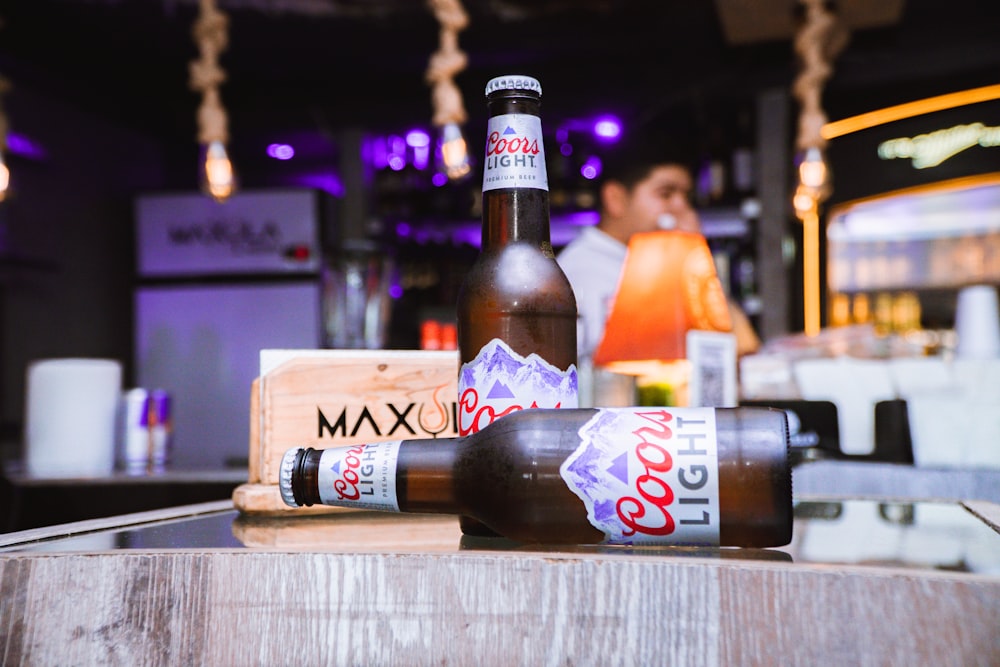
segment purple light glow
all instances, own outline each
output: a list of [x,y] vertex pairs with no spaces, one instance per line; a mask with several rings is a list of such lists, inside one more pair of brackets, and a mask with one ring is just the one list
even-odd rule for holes
[[410,147],[417,148],[425,148],[430,146],[431,138],[428,132],[421,129],[414,129],[406,134],[406,142]]
[[593,131],[596,137],[603,140],[612,141],[617,140],[621,133],[621,124],[619,120],[612,116],[605,116],[596,120],[593,127]]
[[402,238],[409,238],[412,233],[412,226],[407,222],[399,222],[396,226],[396,233],[397,237]]
[[344,197],[344,184],[336,173],[309,173],[307,174],[300,174],[287,179],[287,182],[294,185],[322,190],[336,197]]
[[480,224],[473,223],[471,224],[463,225],[454,230],[451,236],[452,243],[459,245],[468,245],[476,247],[481,247],[482,239],[482,230]]
[[13,132],[7,133],[7,147],[11,154],[33,159],[40,160],[46,158],[47,152],[41,145],[25,135]]
[[448,183],[448,179],[447,175],[442,172],[435,172],[431,178],[432,184],[437,187],[442,187]]
[[397,135],[390,135],[385,138],[389,152],[393,154],[401,154],[405,153],[406,142],[404,138]]
[[385,140],[387,152],[387,166],[394,171],[401,171],[406,167],[407,161],[407,142],[405,138],[398,135],[388,135]]
[[396,135],[390,135],[386,138],[387,150],[390,156],[396,155],[405,157],[406,151],[406,141],[403,137]]
[[413,165],[419,170],[423,170],[427,168],[430,162],[430,155],[431,153],[429,144],[425,146],[412,146],[413,158]]
[[282,160],[288,160],[295,156],[295,150],[291,145],[279,143],[272,143],[267,148],[267,155],[275,159]]
[[388,165],[388,154],[386,142],[384,138],[378,137],[370,140],[366,142],[370,149],[369,155],[372,166],[376,169],[385,169]]
[[602,169],[602,161],[596,156],[591,156],[581,165],[580,172],[583,177],[589,180],[593,180],[600,176]]
[[573,151],[573,146],[567,142],[560,145],[560,153],[564,156],[568,156],[572,155]]

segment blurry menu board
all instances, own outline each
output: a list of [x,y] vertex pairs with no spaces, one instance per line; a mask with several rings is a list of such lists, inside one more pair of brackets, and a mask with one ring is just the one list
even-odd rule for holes
[[1000,172],[912,188],[833,207],[830,212],[827,229],[828,285],[831,290],[841,292],[911,288],[955,287],[973,283],[1000,283]]

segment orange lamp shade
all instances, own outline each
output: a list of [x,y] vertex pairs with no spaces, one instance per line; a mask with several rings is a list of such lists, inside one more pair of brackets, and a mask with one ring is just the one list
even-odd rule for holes
[[596,365],[611,366],[619,365],[625,373],[632,362],[667,362],[686,358],[686,334],[689,329],[728,332],[733,330],[725,293],[718,278],[712,256],[705,238],[699,234],[678,230],[664,230],[633,235],[630,241],[616,296],[606,324],[604,336],[597,348],[593,360]]

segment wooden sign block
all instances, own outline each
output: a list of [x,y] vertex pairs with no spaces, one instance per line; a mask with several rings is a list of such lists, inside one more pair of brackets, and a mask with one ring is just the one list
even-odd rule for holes
[[248,484],[237,488],[233,497],[237,508],[248,513],[271,513],[289,510],[281,500],[277,485],[280,462],[287,449],[298,447],[324,448],[365,442],[457,436],[457,391],[458,353],[453,351],[381,350],[261,350],[261,373],[251,389],[251,416]]

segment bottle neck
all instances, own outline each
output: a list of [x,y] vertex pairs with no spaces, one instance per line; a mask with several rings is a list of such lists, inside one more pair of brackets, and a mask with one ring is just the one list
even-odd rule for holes
[[[454,477],[455,463],[462,444],[459,438],[434,439],[408,440],[395,443],[366,444],[334,447],[320,450],[308,448],[299,451],[291,476],[291,491],[297,504],[303,506],[322,504],[345,507],[364,506],[368,508],[408,512],[459,514]],[[395,468],[395,485],[385,485],[379,478],[379,471]]]
[[396,479],[399,509],[403,512],[416,512],[454,514],[460,513],[454,477],[455,464],[459,449],[459,440],[454,438],[439,439],[424,439],[403,441],[400,446]]
[[530,188],[512,188],[508,189],[486,191],[483,195],[483,211],[482,246],[484,250],[499,247],[510,243],[523,242],[551,250],[551,242],[549,208],[549,195],[547,191]]
[[484,172],[482,208],[483,212],[482,245],[484,250],[518,242],[528,243],[551,252],[549,197],[540,114],[540,99],[534,91],[496,91],[488,97],[487,106],[489,115]]

